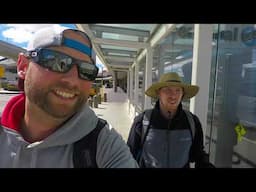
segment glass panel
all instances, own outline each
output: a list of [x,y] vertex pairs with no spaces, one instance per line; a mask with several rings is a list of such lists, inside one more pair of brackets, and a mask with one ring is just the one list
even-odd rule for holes
[[[212,41],[212,53],[210,77],[209,92],[208,108],[207,121],[207,126],[205,136],[205,149],[210,155],[210,161],[214,163],[214,159],[212,157],[214,156],[214,152],[211,147],[213,144],[211,143],[215,142],[216,144],[216,129],[213,129],[212,127],[217,125],[214,125],[215,121],[211,121],[213,120],[214,113],[215,115],[218,113],[218,109],[214,108],[217,106],[214,106],[214,97],[216,85],[215,83],[216,75],[217,55],[217,50],[218,46],[215,45],[217,45],[217,41],[218,40],[214,39]],[[215,24],[213,26],[213,34],[219,33],[218,32],[218,26],[219,25]]]
[[[214,28],[213,41],[216,46],[213,52],[213,57],[217,57],[217,60],[212,60],[212,65],[215,65],[217,70],[216,74],[216,78],[213,78],[215,82],[211,81],[211,91],[214,87],[214,98],[209,100],[213,103],[214,112],[212,115],[212,131],[213,138],[211,144],[211,157],[217,167],[256,167],[256,117],[256,48],[256,37],[255,39],[256,29],[254,24],[221,24]],[[212,67],[212,75],[214,75],[214,67]]]
[[132,70],[133,71],[132,74],[133,74],[132,77],[132,96],[131,94],[132,100],[133,105],[134,103],[134,98],[135,92],[134,94],[135,86],[135,67],[133,67]]
[[146,59],[144,56],[144,59],[143,57],[139,63],[139,85],[138,100],[138,104],[141,111],[144,109],[144,103],[145,93],[144,95],[145,91],[145,71]]
[[118,83],[117,84],[126,94],[127,92],[127,72],[119,71],[116,73],[118,74],[117,79]]

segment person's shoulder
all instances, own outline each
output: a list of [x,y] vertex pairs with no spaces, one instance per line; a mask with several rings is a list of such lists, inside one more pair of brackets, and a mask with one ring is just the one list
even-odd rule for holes
[[185,112],[183,113],[188,112],[194,117],[192,118],[197,118],[198,120],[198,116],[189,110],[185,109],[181,109]]
[[106,123],[104,127],[100,132],[98,138],[98,146],[112,146],[113,148],[115,143],[115,146],[122,145],[126,144],[123,137],[110,123]]
[[200,121],[199,117],[195,114],[191,112],[192,115],[195,121],[200,122]]
[[[199,117],[197,115],[190,111],[185,109],[183,109],[184,115],[186,112],[185,111],[189,112],[191,114],[196,125],[200,124],[201,124]],[[197,127],[198,126],[196,126],[196,127]]]
[[102,138],[111,137],[119,137],[120,135],[112,125],[108,122],[106,121],[108,120],[100,119],[98,120],[100,121],[105,124],[104,125],[104,126],[102,130],[101,131],[99,136]]
[[105,126],[109,124],[108,123],[107,120],[106,120],[102,118],[98,118],[98,123],[100,126],[104,126],[105,124]]

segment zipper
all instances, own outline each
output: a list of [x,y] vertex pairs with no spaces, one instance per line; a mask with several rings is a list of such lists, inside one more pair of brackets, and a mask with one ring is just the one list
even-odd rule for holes
[[171,113],[169,113],[168,123],[167,132],[167,168],[169,168],[169,153],[170,155],[169,150],[169,144],[170,132],[170,128],[172,120],[171,117]]

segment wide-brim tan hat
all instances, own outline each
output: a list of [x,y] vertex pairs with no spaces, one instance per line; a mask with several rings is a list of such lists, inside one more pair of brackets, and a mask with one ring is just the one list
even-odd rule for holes
[[161,88],[164,87],[171,86],[175,86],[182,87],[184,91],[184,94],[183,99],[189,99],[196,95],[198,93],[199,89],[199,87],[195,85],[192,85],[184,83],[181,78],[178,74],[174,72],[170,72],[170,73],[163,74],[158,82],[153,84],[147,89],[145,93],[146,95],[157,99],[158,95],[157,91]]

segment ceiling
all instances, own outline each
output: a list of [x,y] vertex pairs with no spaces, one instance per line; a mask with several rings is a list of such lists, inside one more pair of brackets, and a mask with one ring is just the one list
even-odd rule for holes
[[[117,71],[127,71],[129,67],[133,64],[135,60],[138,56],[145,48],[149,46],[149,42],[150,38],[154,35],[160,24],[76,24],[76,27],[81,30],[86,32],[92,40],[95,52],[105,66],[110,72]],[[24,49],[0,40],[0,55],[4,57],[0,57],[0,63],[4,64],[8,61],[4,60],[7,58],[17,59],[18,53],[26,51]],[[12,60],[9,61],[15,66],[15,62]]]
[[142,51],[148,46],[148,42],[157,29],[161,25],[157,24],[76,24],[77,28],[87,33],[91,39],[93,43],[95,52],[100,59],[109,71],[126,71],[133,64],[135,60]]
[[16,66],[16,61],[18,57],[18,54],[22,52],[25,52],[25,49],[22,48],[12,44],[8,43],[4,41],[0,40],[0,65],[12,66]]

